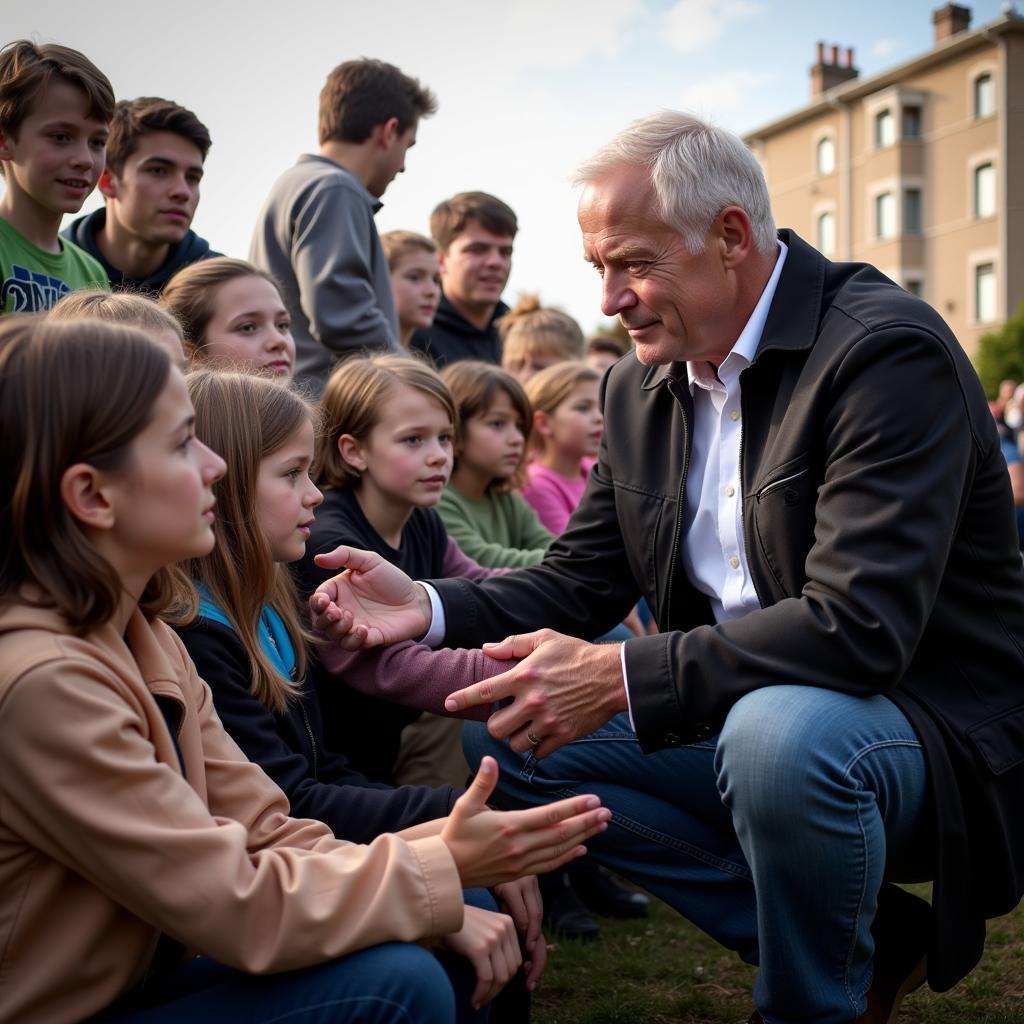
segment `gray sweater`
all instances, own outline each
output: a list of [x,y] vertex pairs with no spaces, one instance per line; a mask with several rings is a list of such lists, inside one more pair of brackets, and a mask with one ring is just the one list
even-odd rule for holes
[[352,174],[330,159],[308,153],[279,177],[267,197],[256,224],[250,250],[250,261],[276,278],[291,319],[297,352],[296,379],[320,393],[335,360],[368,348],[399,351],[397,318],[390,283],[389,271],[373,218],[381,205]]

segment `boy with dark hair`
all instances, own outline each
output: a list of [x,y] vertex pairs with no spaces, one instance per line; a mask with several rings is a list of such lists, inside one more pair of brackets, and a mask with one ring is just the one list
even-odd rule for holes
[[184,266],[219,254],[189,228],[199,200],[204,161],[211,144],[209,132],[192,111],[162,98],[144,97],[117,103],[110,128],[106,167],[99,179],[99,189],[106,199],[105,207],[74,221],[63,234],[97,259],[105,269],[114,289],[158,295],[172,275]]
[[467,359],[481,360],[500,364],[502,349],[496,323],[509,309],[500,299],[510,274],[513,243],[518,227],[515,212],[498,198],[483,192],[464,192],[440,203],[431,214],[431,233],[439,248],[443,296],[432,326],[416,331],[410,346],[427,354],[439,368],[451,362]]
[[60,240],[58,233],[63,214],[77,212],[96,184],[103,167],[108,125],[115,104],[110,82],[81,52],[54,44],[39,45],[21,39],[0,49],[0,159],[5,189],[0,201],[0,312],[36,312],[50,309],[61,296],[77,288],[109,286],[102,266],[75,245]]
[[415,142],[418,121],[436,112],[437,104],[433,93],[392,65],[377,60],[364,59],[345,62],[332,70],[320,95],[319,154],[306,154],[274,184],[259,216],[250,249],[250,261],[275,276],[290,314],[297,352],[296,378],[320,392],[335,360],[370,347],[400,351],[398,326],[387,264],[373,219],[387,186],[404,168],[405,153]]

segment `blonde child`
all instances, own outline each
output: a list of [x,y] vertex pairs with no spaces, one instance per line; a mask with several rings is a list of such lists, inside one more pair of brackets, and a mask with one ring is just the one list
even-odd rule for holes
[[582,362],[561,362],[542,370],[527,382],[525,389],[533,411],[533,421],[529,441],[531,460],[527,466],[527,481],[522,490],[523,497],[534,510],[543,526],[556,535],[561,534],[582,497],[590,469],[597,454],[602,434],[603,422],[598,393],[600,378],[597,372]]
[[97,320],[139,328],[151,338],[166,347],[176,365],[183,368],[186,358],[182,326],[173,315],[145,296],[88,289],[72,292],[63,297],[46,315],[50,321]]
[[[417,579],[463,576],[477,580],[492,574],[465,555],[447,533],[436,508],[451,473],[456,414],[452,398],[438,374],[423,360],[390,354],[348,359],[333,370],[320,404],[325,428],[318,442],[314,479],[324,495],[298,575],[307,595],[333,573],[316,566],[315,556],[343,545],[372,550]],[[412,642],[355,654],[334,646],[323,649],[317,679],[329,740],[370,777],[382,781],[463,781],[469,772],[461,751],[461,723],[447,718],[435,724],[429,765],[409,763],[410,753],[401,754],[404,730],[419,719],[420,710],[443,714],[444,698],[464,680],[496,674],[510,665],[489,659],[479,651],[436,651]]]
[[557,362],[582,359],[584,352],[584,336],[577,322],[567,314],[554,307],[542,307],[537,295],[523,295],[517,303],[497,324],[502,341],[502,367],[523,385],[537,372]]
[[438,508],[448,532],[466,555],[485,567],[520,567],[541,562],[553,535],[540,524],[535,513],[515,490],[522,481],[525,458],[525,441],[532,419],[528,397],[514,377],[492,364],[474,361],[462,361],[447,365],[441,374],[455,401],[459,426],[451,481],[442,496]]
[[220,257],[195,263],[179,271],[167,284],[160,298],[160,304],[180,321],[183,329],[186,347],[193,367],[207,365],[260,373],[285,380],[290,379],[294,371],[295,347],[290,328],[290,318],[273,278],[244,260]]
[[174,633],[158,618],[173,596],[169,566],[211,552],[217,515],[213,489],[226,464],[193,435],[193,403],[167,351],[132,328],[87,321],[56,323],[25,317],[0,323],[0,594],[0,798],[5,855],[0,862],[0,919],[18,924],[6,930],[2,990],[4,1018],[28,1024],[66,1024],[96,1015],[121,1024],[157,1019],[277,1021],[310,1019],[326,1005],[358,1005],[372,1021],[454,1020],[452,989],[431,955],[412,943],[457,931],[464,920],[462,888],[520,876],[566,858],[551,855],[601,828],[607,811],[580,812],[597,798],[569,801],[561,827],[518,817],[518,840],[484,807],[497,776],[492,761],[437,834],[421,838],[382,835],[365,847],[337,840],[324,824],[291,818],[286,797],[225,733],[204,684]]
[[400,344],[408,350],[413,335],[418,328],[428,328],[432,324],[441,299],[441,279],[437,244],[432,239],[414,232],[397,230],[381,234],[381,241],[390,270],[392,291],[399,323]]

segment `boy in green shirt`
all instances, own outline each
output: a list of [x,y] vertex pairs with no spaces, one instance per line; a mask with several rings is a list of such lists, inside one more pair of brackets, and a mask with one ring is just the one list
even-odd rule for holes
[[82,53],[59,45],[37,45],[23,39],[0,49],[0,159],[5,189],[0,201],[0,312],[40,312],[51,308],[64,293],[83,287],[108,287],[107,277],[100,263],[71,243],[60,239],[58,233],[64,213],[76,213],[95,186],[104,166],[107,130],[115,102],[111,83]]

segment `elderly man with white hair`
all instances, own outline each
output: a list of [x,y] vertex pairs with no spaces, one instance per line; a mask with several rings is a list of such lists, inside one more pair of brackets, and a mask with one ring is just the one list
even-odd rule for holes
[[[603,278],[603,313],[620,317],[636,347],[603,381],[605,439],[579,511],[540,565],[477,584],[459,580],[414,584],[367,554],[339,548],[326,564],[349,567],[312,598],[320,622],[339,642],[355,648],[414,637],[455,647],[494,641],[492,657],[521,658],[507,672],[451,696],[449,711],[505,701],[468,743],[502,758],[505,801],[522,805],[592,789],[616,812],[612,826],[591,848],[597,857],[642,884],[759,968],[752,1022],[889,1022],[905,993],[924,980],[944,991],[972,968],[984,949],[985,919],[1012,910],[1024,886],[1024,584],[1007,472],[981,387],[962,349],[936,312],[868,265],[831,263],[789,230],[776,231],[761,168],[736,136],[683,114],[665,112],[634,123],[581,169],[579,214],[585,257]],[[642,594],[662,631],[612,646],[582,642],[618,621]],[[933,879],[932,907],[893,883]]]

